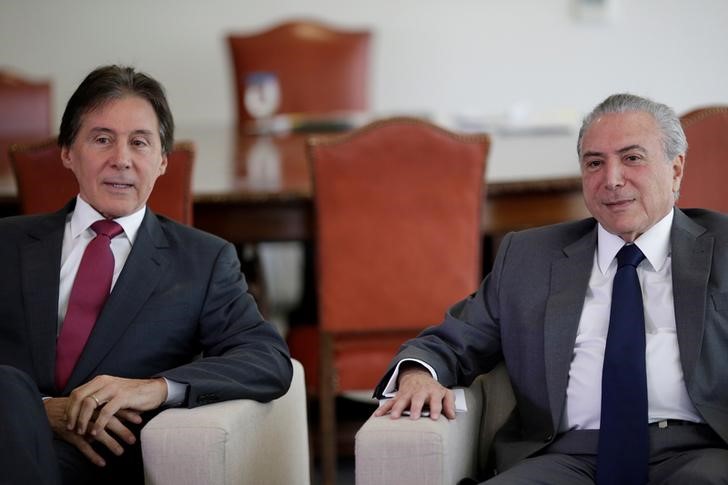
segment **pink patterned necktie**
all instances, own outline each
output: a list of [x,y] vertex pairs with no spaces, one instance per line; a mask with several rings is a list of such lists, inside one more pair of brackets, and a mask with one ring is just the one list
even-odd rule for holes
[[123,228],[117,223],[111,220],[101,220],[92,224],[91,228],[97,235],[87,246],[82,257],[76,277],[71,290],[68,307],[57,341],[56,354],[56,385],[59,390],[64,388],[87,341],[98,316],[110,292],[114,268],[114,257],[110,247],[111,239],[123,232]]

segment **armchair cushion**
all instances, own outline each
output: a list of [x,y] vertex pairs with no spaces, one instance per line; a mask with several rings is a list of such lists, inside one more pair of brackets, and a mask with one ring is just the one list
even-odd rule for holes
[[415,421],[405,418],[394,420],[386,416],[369,418],[356,435],[356,485],[452,485],[465,478],[478,478],[488,475],[491,448],[494,436],[511,414],[515,406],[515,399],[507,372],[502,363],[489,373],[479,376],[465,391],[468,412],[458,413],[455,420],[450,421],[442,416],[437,422],[425,417]]
[[309,485],[309,461],[306,404],[302,364],[293,360],[294,373],[291,387],[286,395],[267,404],[249,400],[237,400],[213,404],[190,409],[176,408],[163,411],[149,422],[142,430],[141,438],[146,485],[254,484]]
[[468,411],[457,415],[452,421],[442,416],[436,422],[426,417],[415,421],[405,417],[395,420],[387,416],[370,418],[357,433],[355,446],[356,464],[356,481],[357,485],[419,484],[428,485],[457,483],[461,478],[477,476],[478,456],[478,447],[483,409],[483,385],[485,376],[481,376],[469,387],[464,389]]

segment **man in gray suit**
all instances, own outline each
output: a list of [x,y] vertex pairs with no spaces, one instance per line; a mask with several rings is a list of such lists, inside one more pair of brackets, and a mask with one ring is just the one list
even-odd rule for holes
[[443,323],[404,344],[377,390],[377,396],[394,396],[375,413],[399,418],[407,409],[416,420],[427,406],[431,419],[455,418],[453,395],[448,386],[468,384],[503,360],[512,383],[518,406],[494,442],[496,476],[486,483],[590,484],[595,483],[600,425],[603,363],[609,326],[612,284],[617,270],[616,254],[625,244],[634,243],[646,257],[637,268],[644,303],[645,357],[649,451],[649,483],[728,483],[728,217],[708,210],[675,208],[685,164],[687,145],[679,120],[670,107],[627,94],[610,96],[585,118],[577,141],[585,202],[594,218],[508,234],[502,242],[492,270],[476,293],[450,308]]
[[[164,173],[173,142],[173,121],[161,84],[129,67],[107,66],[91,72],[72,96],[63,115],[59,138],[63,163],[78,179],[80,194],[56,213],[0,219],[0,420],[0,483],[29,484],[144,483],[137,432],[150,416],[166,406],[192,407],[242,397],[266,402],[284,394],[290,385],[292,369],[287,347],[275,328],[263,319],[250,296],[233,246],[218,238],[154,214],[145,206],[157,178]],[[110,289],[88,336],[66,374],[60,373],[60,357],[69,351],[60,344],[73,325],[65,318],[83,303],[75,303],[76,287],[100,220],[121,232],[105,244]],[[93,283],[78,293],[83,298],[97,283]]]

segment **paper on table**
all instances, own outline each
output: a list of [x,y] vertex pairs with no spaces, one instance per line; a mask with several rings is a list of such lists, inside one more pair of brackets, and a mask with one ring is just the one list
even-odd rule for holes
[[[452,390],[454,395],[455,401],[455,409],[456,413],[467,412],[467,405],[463,388],[456,388]],[[382,406],[384,402],[385,402],[392,398],[384,398],[379,400],[379,406]],[[429,416],[429,410],[425,408],[421,413],[422,416]],[[403,412],[404,415],[409,415],[409,410]]]
[[284,113],[269,117],[250,120],[245,125],[246,132],[251,134],[264,135],[282,134],[291,132],[314,133],[339,132],[352,130],[363,125],[372,120],[372,114],[356,111],[338,111],[320,114],[302,113]]

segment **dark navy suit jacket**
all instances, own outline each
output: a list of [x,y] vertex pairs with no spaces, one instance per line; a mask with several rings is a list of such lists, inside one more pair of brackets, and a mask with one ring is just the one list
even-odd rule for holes
[[287,347],[273,326],[263,319],[247,289],[233,246],[219,238],[156,215],[148,209],[126,263],[101,313],[65,389],[55,389],[54,372],[61,248],[66,217],[75,205],[74,200],[57,213],[0,219],[0,363],[17,367],[32,376],[42,395],[62,397],[81,384],[100,374],[132,378],[162,376],[189,385],[184,405],[191,407],[213,402],[239,398],[267,401],[283,395],[290,385],[292,370]]

